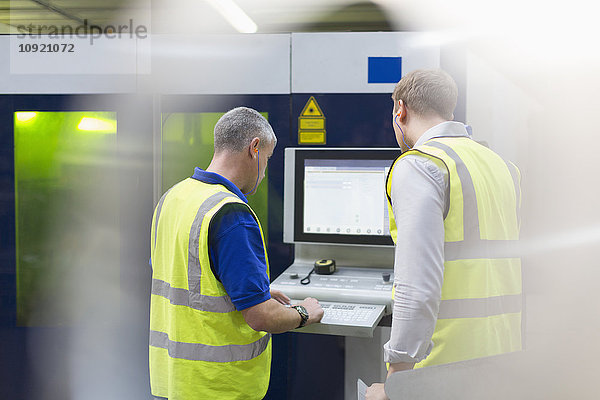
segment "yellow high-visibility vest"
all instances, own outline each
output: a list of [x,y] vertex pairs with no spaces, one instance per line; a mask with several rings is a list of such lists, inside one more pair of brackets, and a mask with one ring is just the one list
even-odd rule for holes
[[428,158],[441,168],[447,170],[449,182],[448,207],[444,217],[445,240],[444,247],[444,274],[438,318],[432,338],[434,348],[426,359],[416,364],[417,368],[489,356],[521,350],[521,322],[522,300],[521,262],[518,252],[518,244],[520,225],[520,173],[515,165],[505,161],[494,152],[467,137],[446,137],[433,139],[403,154],[392,165],[386,184],[391,236],[397,243],[397,229],[392,211],[391,192],[393,170],[398,161],[408,155],[418,155]]
[[[173,187],[161,198],[154,212],[151,235],[151,257],[153,270],[151,298],[149,351],[151,391],[153,395],[174,400],[203,399],[263,399],[269,384],[271,358],[271,334],[254,331],[245,321],[241,312],[236,311],[222,284],[215,277],[210,266],[208,240],[209,225],[214,215],[227,203],[245,203],[222,185],[205,183],[189,177]],[[259,223],[265,251],[266,273],[270,274],[263,233]],[[257,222],[258,218],[248,205]]]

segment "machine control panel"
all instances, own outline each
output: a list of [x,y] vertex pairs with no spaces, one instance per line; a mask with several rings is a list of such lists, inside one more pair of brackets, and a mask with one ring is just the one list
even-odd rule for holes
[[[373,337],[373,331],[385,313],[385,305],[358,304],[319,301],[324,311],[324,315],[320,323],[311,325],[298,329],[298,331],[309,333],[314,333],[361,337]],[[300,302],[294,300],[293,303]]]
[[324,309],[325,314],[321,323],[312,325],[298,330],[305,332],[341,335],[348,336],[372,336],[374,329],[384,315],[390,314],[392,310],[392,300],[393,274],[390,269],[377,268],[337,267],[336,272],[329,275],[319,275],[313,272],[310,276],[309,283],[304,284],[300,281],[308,282],[306,278],[313,268],[313,264],[309,263],[295,262],[271,284],[272,288],[280,290],[293,300],[294,304],[307,297],[313,297],[320,301]]

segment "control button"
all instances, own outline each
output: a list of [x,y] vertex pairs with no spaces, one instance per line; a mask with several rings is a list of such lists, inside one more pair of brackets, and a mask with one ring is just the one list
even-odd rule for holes
[[390,281],[390,275],[391,277],[390,273],[382,273],[382,277],[384,282],[386,282],[386,283]]
[[300,276],[296,273],[292,273],[291,275],[290,273],[290,279],[298,279],[299,277]]

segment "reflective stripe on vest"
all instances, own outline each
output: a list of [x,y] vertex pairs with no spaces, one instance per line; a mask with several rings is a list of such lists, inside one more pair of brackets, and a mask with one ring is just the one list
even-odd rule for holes
[[[491,240],[481,239],[479,225],[478,208],[475,189],[471,176],[465,164],[452,148],[442,143],[430,141],[424,145],[437,148],[445,152],[456,164],[456,170],[461,183],[463,199],[463,233],[464,237],[463,241],[457,242],[446,242],[444,252],[446,261],[466,259],[480,259],[515,258],[519,257],[518,240]],[[520,193],[518,187],[518,182],[512,172],[511,172],[515,185],[515,191],[517,194],[517,208],[518,208]],[[512,171],[514,167],[511,163],[505,161],[509,170]]]
[[[256,220],[264,248],[266,246],[258,218],[247,204],[223,186],[203,182],[188,178],[173,187],[160,201],[154,214],[151,253],[153,267],[150,318],[149,358],[151,392],[155,396],[185,400],[201,398],[237,399],[241,398],[258,399],[263,398],[268,388],[271,358],[271,335],[265,332],[257,332],[246,323],[241,312],[236,310],[222,284],[211,270],[208,237],[211,220],[224,205],[234,203],[246,206]],[[269,270],[266,249],[263,249],[266,272],[268,276]]]
[[[386,190],[389,210],[393,212],[391,202],[391,184],[394,167],[404,155],[420,154],[448,172],[448,181],[444,214],[444,278],[436,326],[432,338],[434,346],[428,358],[416,364],[415,368],[487,356],[521,349],[520,334],[522,304],[521,283],[521,272],[518,243],[520,203],[519,171],[513,164],[504,160],[466,138],[435,138],[399,157],[390,170],[386,184]],[[390,230],[395,243],[397,235],[393,213],[390,213]],[[512,187],[514,191],[516,208],[513,212],[507,204],[512,204]]]
[[219,192],[209,197],[199,208],[191,227],[189,239],[188,272],[188,284],[190,295],[190,307],[200,310],[210,311],[223,313],[232,311],[235,309],[228,296],[217,297],[203,296],[201,293],[200,283],[202,274],[199,257],[199,241],[201,224],[206,214],[214,207],[224,199],[228,197],[232,197],[237,199],[237,197],[227,192]]
[[[152,288],[151,293],[157,295],[167,298],[171,304],[176,305],[188,306],[197,310],[221,313],[228,313],[236,309],[228,296],[210,296],[202,295],[200,281],[202,274],[199,257],[199,240],[200,228],[203,220],[207,213],[221,201],[228,197],[238,198],[234,195],[226,192],[217,192],[204,201],[199,208],[190,230],[190,235],[188,253],[188,283],[190,290],[171,287],[169,283],[156,279],[152,279]],[[157,206],[156,221],[158,220],[164,199],[169,192],[167,191]],[[156,230],[155,231],[155,242],[156,240]]]
[[[479,224],[479,213],[475,189],[472,178],[464,162],[450,146],[439,142],[429,141],[425,145],[437,148],[445,152],[455,163],[457,173],[461,182],[463,203],[463,241],[453,242],[444,242],[444,258],[446,262],[451,261],[473,259],[488,259],[515,258],[519,257],[518,240],[493,240],[481,239]],[[520,294],[485,298],[441,300],[438,318],[443,319],[487,317],[507,313],[517,313],[522,311],[522,297]],[[519,208],[520,192],[516,169],[511,163],[503,160],[511,173],[515,187],[517,210],[514,211],[519,215]]]
[[498,296],[485,298],[463,299],[454,299],[441,301],[438,315],[438,319],[471,318],[479,318],[508,313],[516,313],[521,312],[522,306],[522,299],[520,294],[514,295]]
[[225,363],[225,362],[244,361],[250,360],[260,355],[267,348],[271,335],[269,334],[265,335],[256,342],[244,345],[236,345],[214,346],[196,343],[188,343],[171,341],[167,333],[150,330],[150,345],[155,347],[167,349],[170,357],[195,361],[203,361]]
[[[185,289],[171,287],[169,283],[163,281],[158,279],[152,279],[152,285],[151,294],[161,296],[169,300],[171,304],[190,307],[198,310],[219,313],[227,313],[235,310],[235,308],[228,296],[207,296],[200,294],[196,294],[192,295],[190,291]],[[193,296],[198,301],[192,302],[191,300]]]

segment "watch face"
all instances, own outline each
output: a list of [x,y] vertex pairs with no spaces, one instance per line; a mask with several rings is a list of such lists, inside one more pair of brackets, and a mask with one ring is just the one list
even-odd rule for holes
[[299,306],[301,313],[303,317],[303,318],[307,320],[309,316],[308,315],[307,311],[303,306]]
[[301,317],[301,322],[299,326],[300,327],[304,326],[309,317],[308,313],[304,307],[300,305],[298,305],[293,307],[297,310]]

